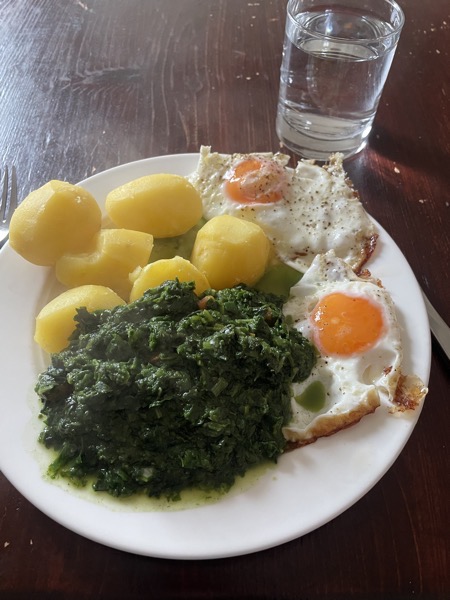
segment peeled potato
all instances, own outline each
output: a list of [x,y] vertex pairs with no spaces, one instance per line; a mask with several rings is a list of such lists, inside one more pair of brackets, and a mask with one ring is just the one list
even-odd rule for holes
[[212,218],[198,231],[191,256],[191,261],[207,278],[213,289],[223,289],[243,283],[251,286],[257,282],[264,273],[269,259],[270,243],[261,227],[254,223],[235,217],[227,215],[223,215]]
[[81,254],[65,254],[56,263],[55,270],[57,279],[66,286],[73,287],[88,284],[102,285],[111,288],[124,299],[128,299],[131,288],[129,274],[139,267],[147,264],[153,247],[153,236],[146,233],[124,229],[104,229],[95,237],[89,252]]
[[200,272],[187,260],[178,256],[168,259],[162,259],[147,265],[143,268],[135,273],[133,286],[130,295],[130,302],[135,300],[142,296],[147,289],[158,286],[165,281],[178,279],[181,282],[195,281],[195,291],[198,295],[210,287],[207,278]]
[[202,215],[202,204],[200,196],[194,187],[184,177],[168,174],[153,174],[136,179],[113,190],[106,197],[106,210],[112,221],[119,227],[150,233],[156,238],[174,237],[184,234],[198,222]]
[[68,339],[75,329],[76,323],[74,319],[77,308],[85,307],[90,312],[99,309],[108,309],[125,304],[124,300],[109,288],[102,286],[86,285],[65,291],[51,301],[41,310],[36,319],[36,323],[34,339],[46,352],[51,353],[61,352],[68,344]]
[[94,197],[87,191],[81,187],[57,180],[52,180],[28,195],[18,207],[13,214],[10,226],[10,246],[28,261],[38,265],[49,266],[54,264],[59,257],[66,253],[73,253],[82,252],[101,226],[101,211]]

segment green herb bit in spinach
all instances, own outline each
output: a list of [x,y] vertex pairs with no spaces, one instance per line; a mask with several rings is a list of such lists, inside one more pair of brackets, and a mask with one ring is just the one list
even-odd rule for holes
[[225,491],[252,466],[267,460],[275,461],[287,446],[281,430],[291,417],[291,382],[305,380],[316,360],[314,347],[284,320],[280,298],[241,286],[220,291],[209,290],[199,298],[194,294],[194,284],[172,281],[147,291],[142,298],[127,305],[91,313],[82,308],[76,313],[77,326],[67,349],[53,356],[50,367],[39,376],[35,389],[43,404],[41,410],[45,424],[39,440],[59,454],[48,470],[52,477],[63,476],[80,486],[93,479],[93,488],[118,497],[140,492],[157,497],[163,495],[175,500],[186,487]]

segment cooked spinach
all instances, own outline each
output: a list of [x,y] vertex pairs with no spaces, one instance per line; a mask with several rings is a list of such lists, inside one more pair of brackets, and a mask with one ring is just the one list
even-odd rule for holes
[[36,391],[43,403],[41,411],[45,425],[40,437],[41,442],[57,451],[57,457],[48,470],[52,477],[63,476],[82,486],[92,477],[95,490],[122,497],[142,490],[150,496],[176,497],[185,487],[225,490],[250,467],[267,459],[275,461],[287,446],[281,430],[290,418],[290,383],[307,377],[316,359],[314,349],[302,335],[287,324],[282,313],[282,301],[277,297],[241,286],[220,291],[209,291],[199,298],[193,293],[194,284],[172,281],[147,291],[141,299],[127,305],[91,313],[82,307],[76,314],[77,326],[67,349],[52,356],[51,365],[38,378]]

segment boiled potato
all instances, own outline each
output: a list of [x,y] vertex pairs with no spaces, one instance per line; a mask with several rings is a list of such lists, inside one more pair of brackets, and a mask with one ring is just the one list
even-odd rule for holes
[[158,286],[165,281],[178,279],[181,282],[195,281],[195,291],[198,295],[210,287],[207,278],[200,272],[187,260],[178,256],[168,259],[162,259],[147,265],[141,269],[139,269],[131,276],[134,281],[130,296],[130,301],[133,301],[142,296],[147,289]]
[[156,238],[174,237],[184,234],[198,222],[202,215],[202,204],[200,196],[196,190],[184,177],[168,174],[153,174],[136,179],[113,190],[106,196],[106,211],[116,226],[150,233]]
[[102,285],[110,288],[127,301],[131,288],[129,274],[139,266],[141,267],[147,264],[153,247],[153,236],[146,233],[124,229],[104,229],[94,238],[93,245],[89,253],[63,255],[56,263],[55,270],[57,279],[66,286],[73,287],[88,284]]
[[251,285],[255,284],[264,273],[269,259],[270,243],[264,232],[259,225],[239,218],[227,215],[221,215],[211,219],[198,231],[191,257],[191,261],[207,278],[213,289],[221,289],[235,286],[240,283]]
[[74,319],[77,308],[85,307],[90,312],[99,309],[109,309],[126,303],[113,291],[105,286],[87,285],[65,291],[51,301],[41,310],[36,319],[36,323],[34,339],[46,352],[51,353],[61,352],[68,344],[68,339],[75,329],[76,323]]
[[82,252],[96,233],[101,229],[101,211],[94,197],[87,191],[81,187],[63,181],[53,180],[29,194],[18,207],[13,214],[10,226],[10,246],[28,261],[38,265],[50,266],[55,264],[59,257],[66,253],[73,253]]

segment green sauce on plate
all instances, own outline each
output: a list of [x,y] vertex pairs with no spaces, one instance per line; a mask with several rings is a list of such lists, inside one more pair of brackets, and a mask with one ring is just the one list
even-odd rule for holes
[[314,412],[318,412],[324,408],[326,399],[326,390],[324,384],[318,380],[311,383],[303,392],[303,393],[295,397],[296,402],[305,409]]

